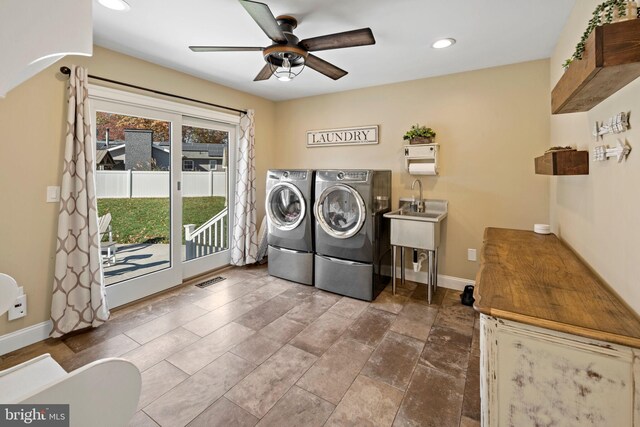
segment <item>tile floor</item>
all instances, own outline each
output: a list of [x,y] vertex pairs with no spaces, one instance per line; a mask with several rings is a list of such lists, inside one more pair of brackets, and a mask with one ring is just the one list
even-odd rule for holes
[[395,298],[388,288],[371,304],[270,277],[263,266],[228,270],[218,273],[227,279],[203,290],[188,284],[146,300],[113,311],[110,322],[94,330],[78,333],[61,340],[48,340],[0,357],[1,370],[48,351],[68,371],[102,357],[122,357],[131,361],[141,370],[143,385],[137,412],[130,426],[414,426],[463,427],[480,426],[478,318],[471,308],[460,305],[458,291],[439,289],[431,306],[426,304],[425,287],[409,282],[399,289]]

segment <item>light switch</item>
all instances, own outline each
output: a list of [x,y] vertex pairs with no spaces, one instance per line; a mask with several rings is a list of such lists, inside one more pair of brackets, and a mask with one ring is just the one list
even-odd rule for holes
[[48,203],[52,203],[59,202],[60,200],[60,187],[58,186],[48,186],[47,188],[46,201]]
[[477,258],[476,253],[476,249],[473,249],[469,248],[468,251],[468,261],[476,261]]

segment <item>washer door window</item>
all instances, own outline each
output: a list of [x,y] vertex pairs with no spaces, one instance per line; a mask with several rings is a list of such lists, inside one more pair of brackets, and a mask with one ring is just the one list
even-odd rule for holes
[[364,202],[359,193],[349,186],[341,184],[337,184],[326,189],[322,192],[315,206],[315,214],[322,229],[331,236],[336,238],[345,239],[353,236],[360,230],[366,218],[366,214]]
[[304,218],[306,210],[304,199],[299,189],[292,184],[287,182],[283,182],[275,185],[268,194],[266,209],[269,220],[274,226],[281,230],[293,230],[301,223]]

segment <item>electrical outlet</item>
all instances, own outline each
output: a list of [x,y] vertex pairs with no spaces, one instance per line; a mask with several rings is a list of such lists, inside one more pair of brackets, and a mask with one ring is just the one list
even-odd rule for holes
[[27,301],[26,296],[23,292],[23,288],[21,286],[19,289],[19,295],[15,301],[13,306],[9,309],[8,314],[8,319],[9,321],[17,319],[23,317],[27,315]]
[[468,261],[476,261],[477,259],[476,253],[476,249],[469,248],[468,251]]

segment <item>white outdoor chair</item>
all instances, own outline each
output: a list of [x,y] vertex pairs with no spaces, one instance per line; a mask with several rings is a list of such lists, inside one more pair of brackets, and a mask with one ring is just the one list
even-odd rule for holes
[[[124,359],[110,358],[99,360],[68,373],[47,353],[26,362],[0,372],[0,404],[69,404],[70,426],[114,427],[127,426],[137,408],[141,387],[141,374],[135,365]],[[12,297],[14,302],[17,295],[17,284],[10,276],[0,274],[0,303],[6,301],[4,297]],[[4,313],[11,304],[0,305],[0,316]]]
[[[106,255],[103,256],[103,262],[108,265],[114,265],[116,262],[116,244],[113,240],[111,222],[112,217],[110,213],[106,213],[106,214],[98,218],[100,245],[101,253],[106,252]],[[103,241],[106,235],[107,241]]]

